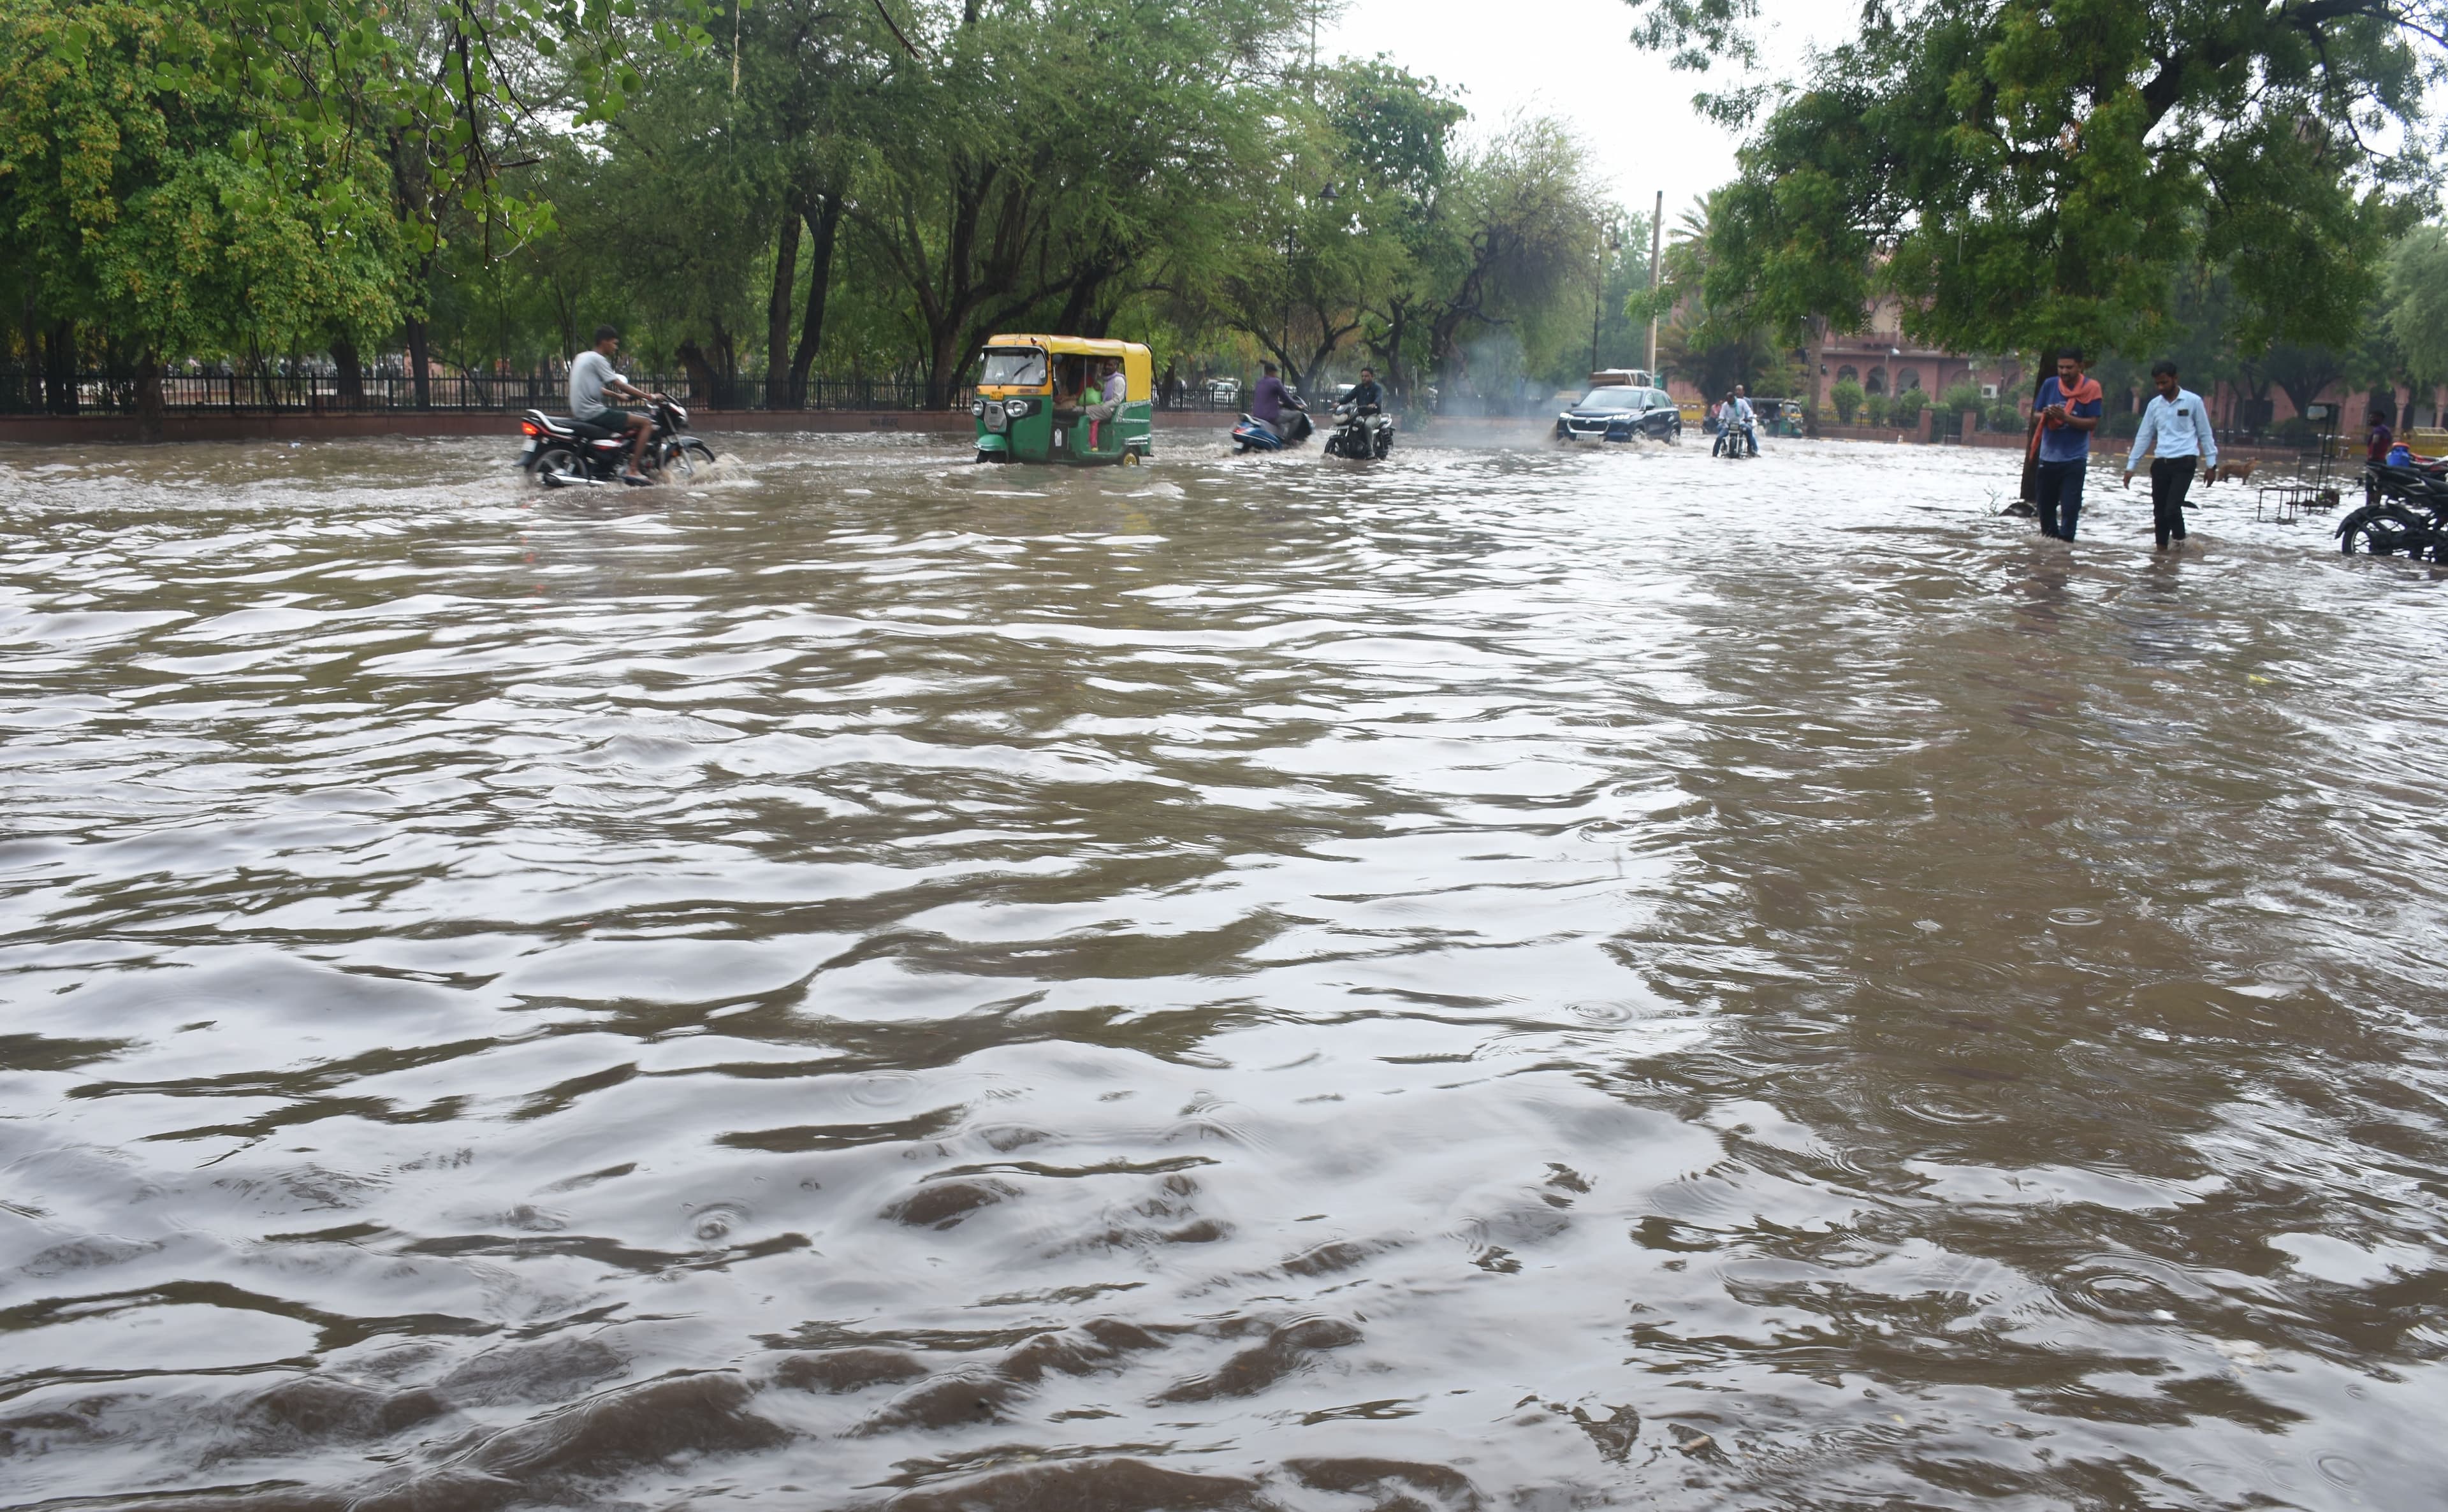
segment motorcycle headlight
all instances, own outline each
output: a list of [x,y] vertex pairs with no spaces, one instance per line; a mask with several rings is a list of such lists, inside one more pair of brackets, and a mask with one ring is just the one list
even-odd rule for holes
[[1028,412],[1028,404],[1025,399],[1014,398],[1006,401],[1004,406],[1005,414],[1011,418],[1021,418]]

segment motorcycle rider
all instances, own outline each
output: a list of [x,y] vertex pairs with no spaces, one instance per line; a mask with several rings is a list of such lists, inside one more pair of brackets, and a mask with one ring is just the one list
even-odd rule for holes
[[617,328],[607,324],[597,327],[594,347],[572,361],[568,376],[571,411],[581,424],[610,431],[628,433],[632,439],[630,463],[621,481],[641,487],[653,481],[643,475],[642,465],[652,426],[651,416],[610,408],[605,398],[606,392],[652,404],[667,403],[663,394],[643,392],[632,386],[611,367],[620,342]]
[[1383,408],[1384,394],[1375,375],[1374,367],[1365,366],[1360,370],[1359,379],[1344,402],[1352,406],[1356,412],[1365,414],[1378,411]]
[[1287,390],[1280,378],[1277,366],[1272,360],[1261,363],[1262,374],[1254,388],[1249,412],[1251,418],[1263,426],[1280,441],[1286,433],[1281,415],[1288,400]]
[[1737,383],[1729,394],[1721,411],[1721,429],[1733,438],[1728,451],[1734,455],[1733,447],[1747,442],[1750,455],[1757,455],[1758,450],[1755,427],[1755,411],[1748,399],[1746,387]]

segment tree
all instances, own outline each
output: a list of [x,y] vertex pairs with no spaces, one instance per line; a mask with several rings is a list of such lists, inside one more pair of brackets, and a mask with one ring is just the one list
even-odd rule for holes
[[[2162,334],[2175,279],[2203,264],[2228,268],[2233,294],[2231,337],[2240,349],[2334,338],[2350,327],[2378,278],[2388,233],[2404,220],[2400,195],[2425,182],[2423,80],[2438,67],[2448,8],[2435,0],[2011,0],[1975,7],[1951,0],[1902,0],[1870,8],[1858,37],[1815,59],[1807,79],[1759,118],[1758,87],[1708,97],[1722,118],[1755,121],[1737,179],[1718,207],[1712,295],[1791,336],[1807,317],[1858,330],[1874,293],[1903,296],[1906,329],[1918,339],[1962,350],[2028,351],[2061,344],[2139,347]],[[1675,50],[1684,67],[1744,51],[1757,0],[1628,0],[1641,19],[1637,42]],[[2396,155],[2372,146],[2369,132],[2391,122],[2409,127]]]
[[317,86],[338,95],[348,80],[311,67],[305,78],[265,63],[262,88],[235,87],[209,67],[215,36],[194,9],[165,5],[13,0],[0,46],[0,244],[41,307],[58,319],[87,322],[110,334],[135,380],[146,427],[158,430],[163,357],[199,348],[265,352],[319,350],[328,332],[369,337],[394,325],[402,241],[387,211],[383,165],[371,145],[313,110],[281,107]]
[[2448,383],[2448,230],[2435,224],[2418,227],[2401,239],[2392,252],[2385,287],[2384,325],[2401,356],[2406,373],[2416,385],[2426,387]]
[[907,294],[929,406],[944,403],[986,336],[1029,314],[1064,332],[1099,335],[1122,298],[1166,280],[1168,266],[1228,241],[1239,189],[1260,151],[1297,17],[1262,0],[1181,0],[1160,7],[1118,0],[1053,0],[1007,9],[967,0],[956,11],[941,5],[918,11],[924,48],[894,63],[876,96],[891,128],[872,133],[847,219],[854,236]]

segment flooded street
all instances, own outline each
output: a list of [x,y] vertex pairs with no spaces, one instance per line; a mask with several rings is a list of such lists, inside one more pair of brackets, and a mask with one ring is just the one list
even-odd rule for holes
[[1168,430],[1154,469],[1083,473],[969,467],[966,446],[913,437],[710,438],[736,457],[698,488],[537,494],[513,484],[507,439],[0,454],[0,1505],[389,1512],[544,1506],[1081,1512],[1777,1507],[2438,1508],[2448,1393],[2448,571],[2338,556],[2326,522],[2254,524],[2249,492],[2196,489],[2195,553],[2152,559],[2149,498],[2099,471],[2072,552],[1995,513],[2012,453],[1791,443],[1732,465],[1693,442],[1624,453],[1405,449],[1385,466],[1230,456]]

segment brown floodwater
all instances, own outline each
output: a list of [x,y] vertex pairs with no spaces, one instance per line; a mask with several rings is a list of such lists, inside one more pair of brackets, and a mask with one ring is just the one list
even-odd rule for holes
[[0,453],[0,1505],[318,1512],[554,1506],[998,1512],[1568,1508],[2438,1508],[2448,1424],[2448,572],[2338,555],[2323,523],[2260,524],[2235,488],[2209,491],[2190,553],[2153,557],[2147,501],[2099,473],[2073,551],[1997,514],[2007,453],[1790,443],[1733,465],[1693,444],[1627,452],[1405,449],[1385,466],[1227,456],[1204,436],[1136,472],[972,469],[961,446],[915,438],[715,438],[741,455],[690,488],[540,495],[514,485],[506,440]]

